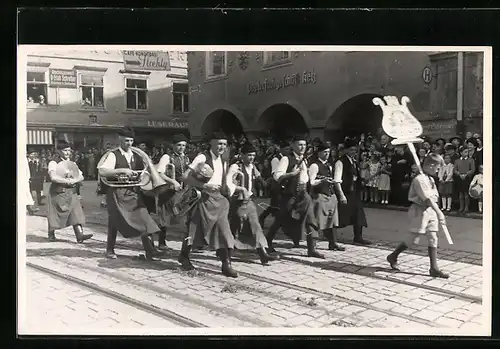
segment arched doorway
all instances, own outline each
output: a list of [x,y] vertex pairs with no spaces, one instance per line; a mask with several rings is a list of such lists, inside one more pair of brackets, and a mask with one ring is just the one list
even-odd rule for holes
[[223,132],[230,137],[235,136],[238,140],[238,138],[243,132],[243,127],[241,123],[236,116],[232,113],[224,109],[219,109],[214,111],[205,118],[202,125],[202,134],[210,134],[213,132]]
[[361,94],[347,100],[343,103],[332,113],[325,126],[325,139],[337,143],[342,142],[345,137],[356,137],[363,133],[366,134],[379,135],[382,129],[382,111],[380,107],[373,104],[372,100],[376,97],[382,98],[382,96],[375,94]]
[[260,116],[258,120],[258,129],[263,131],[263,133],[271,136],[275,139],[286,139],[290,133],[308,133],[309,130],[303,117],[295,108],[287,104],[275,104],[266,109]]

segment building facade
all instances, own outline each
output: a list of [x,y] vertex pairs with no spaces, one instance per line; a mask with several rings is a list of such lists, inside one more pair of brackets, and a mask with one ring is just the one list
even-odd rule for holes
[[[469,131],[478,132],[482,131],[482,53],[464,53],[462,69],[457,65],[459,53],[411,52],[374,52],[248,51],[202,51],[188,53],[188,75],[191,107],[190,120],[190,134],[196,139],[213,130],[222,130],[229,133],[244,132],[247,136],[271,134],[278,137],[292,129],[308,131],[311,137],[334,140],[362,131],[374,133],[381,132],[382,111],[372,103],[372,98],[386,95],[407,96],[411,99],[410,109],[423,125],[425,134],[433,138],[450,136]],[[457,97],[459,90],[463,91],[463,104],[458,106]],[[464,77],[463,81],[457,78],[461,71]],[[458,108],[462,108],[462,113],[457,113]]]
[[143,141],[152,145],[164,142],[169,135],[180,132],[188,133],[189,98],[187,79],[187,60],[186,53],[177,51],[172,52],[103,50],[98,51],[48,49],[29,54],[26,75],[26,88],[28,147],[53,145],[60,139],[64,139],[74,144],[76,149],[102,147],[116,144],[116,130],[124,125],[129,125],[135,128],[138,141]]

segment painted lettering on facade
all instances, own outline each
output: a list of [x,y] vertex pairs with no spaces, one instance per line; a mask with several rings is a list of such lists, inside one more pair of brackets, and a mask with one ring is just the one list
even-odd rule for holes
[[149,120],[147,123],[148,128],[149,127],[158,128],[177,128],[179,129],[188,128],[188,123],[186,122],[163,121],[161,121]]
[[168,52],[160,51],[138,51],[124,50],[122,51],[125,67],[125,69],[134,70],[166,71],[170,71],[170,60]]
[[259,81],[255,83],[249,83],[247,87],[248,89],[248,94],[255,94],[261,92],[265,92],[273,90],[277,91],[291,86],[297,86],[301,84],[315,84],[317,80],[315,71],[314,70],[310,71],[304,71],[303,73],[287,74],[280,78],[264,79],[263,81]]
[[77,88],[77,75],[75,70],[59,69],[49,69],[49,83],[51,87],[68,88]]

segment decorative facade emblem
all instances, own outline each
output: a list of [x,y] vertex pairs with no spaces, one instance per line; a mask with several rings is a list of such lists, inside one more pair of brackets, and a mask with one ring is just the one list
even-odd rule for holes
[[248,68],[249,60],[249,53],[248,51],[244,51],[239,54],[239,66],[241,70],[245,70]]

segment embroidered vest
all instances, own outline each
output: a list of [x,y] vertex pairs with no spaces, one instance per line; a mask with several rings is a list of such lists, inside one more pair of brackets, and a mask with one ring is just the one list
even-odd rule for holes
[[250,186],[250,183],[252,183],[252,192],[255,197],[256,193],[256,183],[255,178],[256,180],[255,171],[255,164],[252,168],[251,174],[249,175],[246,170],[242,162],[237,162],[239,170],[239,171],[243,173],[243,179],[239,178],[236,181],[238,186],[242,186],[246,188],[248,190]]
[[114,153],[116,159],[115,168],[116,169],[125,168],[129,168],[133,170],[142,170],[144,169],[144,165],[142,159],[138,154],[134,153],[131,160],[131,164],[130,167],[127,161],[127,160],[123,154],[121,153],[120,149],[118,149],[112,152]]
[[[229,189],[227,188],[226,179],[225,181],[227,170],[227,162],[223,156],[220,156],[221,161],[223,170],[222,175],[222,179],[221,192],[224,196],[228,197],[229,195]],[[214,168],[212,156],[210,151],[202,153],[204,154],[206,158],[206,162],[204,162],[214,170]]]
[[[297,192],[297,190],[299,182],[299,175],[296,176],[287,180],[283,183],[284,190],[284,194],[285,193],[293,195]],[[286,155],[289,161],[289,163],[287,168],[286,173],[288,173],[292,172],[295,167],[299,164],[299,162],[294,155]],[[307,166],[307,160],[304,160],[304,161]]]
[[177,154],[173,154],[170,158],[170,162],[175,166],[175,177],[177,181],[180,181],[184,173],[188,167],[190,163],[189,157],[185,154],[184,156],[181,156]]
[[[333,172],[330,167],[329,163],[328,161],[325,165],[319,160],[317,160],[313,163],[317,164],[318,168],[318,176],[327,177],[333,178]],[[332,186],[331,184],[325,182],[320,184],[313,187],[312,186],[313,193],[317,194],[332,195],[333,191],[331,190]]]

